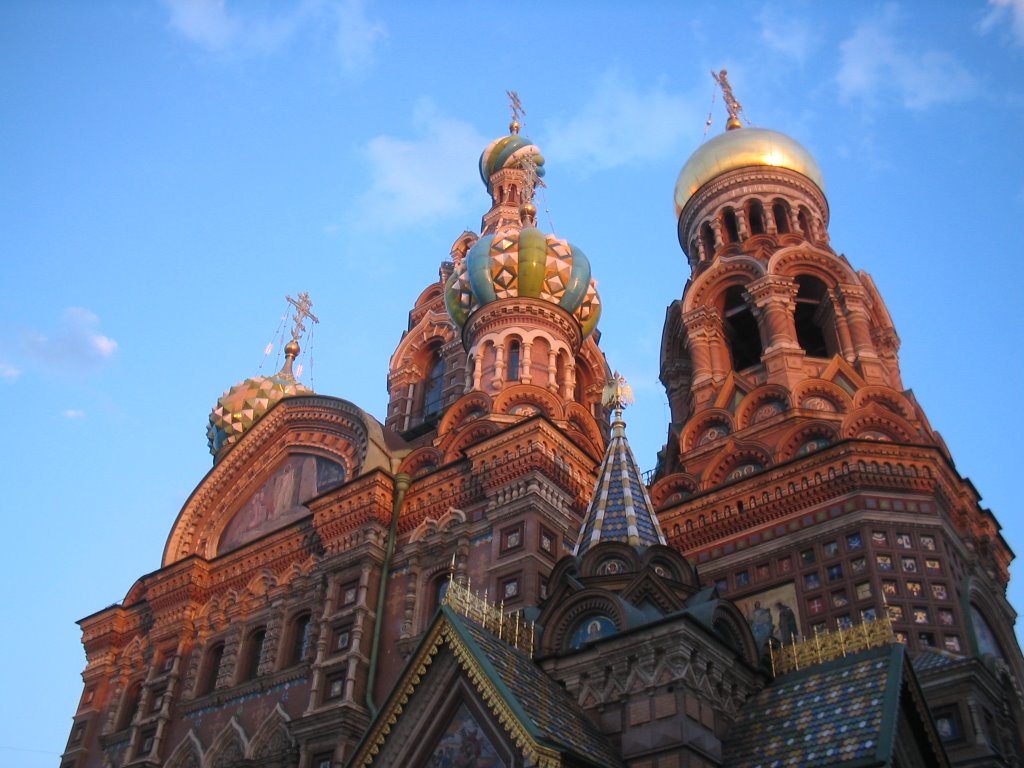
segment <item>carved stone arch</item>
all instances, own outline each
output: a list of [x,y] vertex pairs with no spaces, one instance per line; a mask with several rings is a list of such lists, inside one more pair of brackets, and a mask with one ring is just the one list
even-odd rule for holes
[[605,448],[605,437],[593,416],[586,408],[575,402],[566,402],[565,407],[565,418],[568,422],[569,430],[580,433],[586,440],[585,447],[591,448],[591,455],[594,456],[595,449],[597,459],[603,456]]
[[798,246],[782,248],[772,255],[767,268],[768,273],[794,278],[804,274],[819,278],[828,288],[833,288],[838,284],[859,284],[860,281],[855,271],[840,259],[829,249],[821,248],[805,242]]
[[684,607],[684,600],[668,584],[666,578],[660,578],[653,570],[645,569],[640,571],[630,583],[619,593],[620,597],[636,608],[645,611],[650,606],[654,606],[661,614],[666,615],[676,612]]
[[623,542],[605,541],[591,548],[580,558],[579,569],[580,575],[585,578],[610,574],[602,572],[602,567],[613,561],[621,563],[621,570],[617,570],[614,574],[625,573],[634,573],[639,570],[640,559],[636,548]]
[[[780,385],[767,384],[753,390],[745,396],[737,408],[735,416],[735,422],[737,430],[741,430],[755,423],[754,418],[760,408],[770,403],[778,403],[782,409],[779,413],[783,412],[791,407],[790,395],[786,388]],[[757,419],[762,422],[765,419]]]
[[217,555],[220,537],[234,515],[259,488],[293,454],[319,455],[341,464],[345,469],[346,479],[352,479],[367,471],[378,468],[390,469],[390,450],[385,441],[382,426],[358,407],[338,398],[313,395],[287,398],[281,401],[244,434],[241,439],[215,465],[185,503],[173,527],[164,550],[163,565],[167,566],[194,554],[210,560]]
[[278,585],[279,581],[276,575],[268,568],[264,568],[256,572],[247,584],[244,593],[244,602],[251,607],[253,602],[260,603],[265,602],[268,596]]
[[404,473],[414,478],[428,473],[438,468],[443,462],[443,454],[433,446],[421,446],[410,453],[402,462],[399,469],[399,473]]
[[820,379],[808,379],[799,383],[793,388],[792,397],[793,403],[797,408],[828,413],[844,413],[853,409],[853,400],[847,392],[833,382]]
[[790,430],[779,442],[779,448],[776,455],[776,463],[780,463],[825,447],[817,442],[822,441],[826,444],[835,443],[839,438],[838,424],[818,420],[802,423]]
[[202,745],[194,728],[191,728],[176,746],[164,764],[165,768],[203,768],[203,752]]
[[237,717],[233,716],[213,740],[205,755],[205,768],[234,768],[245,760],[249,740]]
[[428,517],[421,521],[411,533],[409,541],[411,543],[425,539],[437,532],[466,521],[466,517],[464,512],[453,507],[448,510],[438,519]]
[[681,432],[680,439],[680,450],[685,453],[701,445],[710,444],[734,432],[735,428],[733,415],[727,410],[718,408],[704,410],[699,416],[690,420]]
[[446,410],[438,426],[438,437],[444,436],[456,429],[463,424],[487,414],[493,412],[493,402],[491,396],[477,389],[462,396]]
[[883,440],[887,437],[891,441],[910,443],[915,442],[916,431],[913,426],[895,414],[876,405],[869,405],[850,414],[842,421],[841,434],[843,438],[854,438]]
[[650,569],[663,578],[667,579],[693,587],[698,587],[699,583],[697,575],[691,563],[677,550],[666,545],[650,545],[643,553],[641,559],[641,569]]
[[693,495],[698,489],[699,485],[695,477],[687,473],[673,473],[658,480],[650,489],[650,495],[652,503],[657,510],[680,502]]
[[139,669],[144,667],[144,656],[149,643],[145,639],[141,634],[136,634],[132,638],[126,645],[120,655],[119,661],[130,668]]
[[555,652],[563,650],[569,639],[569,632],[578,621],[588,615],[603,615],[608,617],[615,623],[617,632],[622,632],[628,625],[622,603],[611,593],[593,588],[580,591],[565,600],[548,619],[539,644],[544,652]]
[[746,619],[733,602],[724,600],[717,600],[712,613],[711,622],[712,628],[721,636],[726,643],[736,651],[750,664],[756,667],[759,662],[759,655],[755,640]]
[[467,425],[459,431],[450,434],[450,439],[446,441],[440,447],[444,450],[445,463],[456,460],[462,457],[462,453],[465,449],[482,440],[493,435],[499,429],[499,425],[492,422],[482,420]]
[[279,702],[275,708],[258,727],[249,743],[248,752],[249,758],[253,760],[265,760],[276,757],[280,759],[296,748],[297,743],[291,734],[288,725],[291,719]]
[[508,386],[494,397],[493,406],[494,413],[527,416],[531,416],[538,412],[543,414],[550,420],[564,420],[564,411],[561,400],[548,390],[531,384],[519,384]]
[[143,579],[139,579],[132,586],[122,602],[124,606],[134,605],[143,601],[148,590],[146,585]]
[[[421,378],[427,374],[431,354],[436,350],[446,345],[458,337],[446,312],[428,312],[422,320],[409,332],[403,337],[391,358],[389,370],[395,373],[408,369],[409,376]],[[420,297],[436,289],[440,295],[444,287],[436,283],[428,287]]]
[[728,288],[737,285],[746,285],[765,275],[765,267],[753,256],[742,255],[722,258],[692,283],[684,296],[682,310],[683,315],[696,308],[712,304],[720,299]]
[[753,442],[739,442],[730,439],[710,463],[701,480],[701,486],[705,489],[717,486],[725,482],[731,473],[746,466],[759,467],[748,472],[752,475],[772,465],[771,452],[767,446]]
[[465,230],[462,234],[457,237],[451,246],[450,253],[453,262],[457,264],[462,260],[479,238],[478,234],[469,230]]
[[882,407],[896,414],[909,422],[916,421],[917,415],[914,408],[904,395],[888,387],[875,385],[873,386],[865,386],[859,389],[854,398],[854,408],[862,408],[867,406],[871,403],[876,403]]

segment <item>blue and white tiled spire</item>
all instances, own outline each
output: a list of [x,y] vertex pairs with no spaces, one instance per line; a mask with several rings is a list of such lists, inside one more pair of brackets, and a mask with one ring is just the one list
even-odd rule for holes
[[632,402],[632,393],[624,378],[616,372],[605,388],[603,402],[614,409],[611,435],[574,553],[578,558],[599,543],[609,541],[623,542],[639,548],[666,543],[636,461],[625,434],[625,423],[622,417],[623,408]]

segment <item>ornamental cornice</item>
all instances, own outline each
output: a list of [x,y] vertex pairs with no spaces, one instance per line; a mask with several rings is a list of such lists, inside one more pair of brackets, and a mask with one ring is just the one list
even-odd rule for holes
[[786,307],[791,309],[794,304],[798,290],[798,286],[795,279],[789,276],[774,274],[767,274],[747,284],[745,288],[759,308],[773,301],[778,301],[784,303]]

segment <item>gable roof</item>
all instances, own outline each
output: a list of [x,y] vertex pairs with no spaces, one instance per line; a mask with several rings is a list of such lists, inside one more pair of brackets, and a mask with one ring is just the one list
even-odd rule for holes
[[439,653],[451,653],[488,710],[513,742],[541,768],[555,768],[562,765],[561,755],[571,755],[577,763],[613,768],[622,765],[621,759],[565,690],[538,667],[528,655],[499,639],[474,622],[461,616],[445,604],[439,610],[384,705],[378,713],[356,751],[349,767],[371,766],[392,729],[396,726],[409,699],[414,696],[427,668]]
[[[789,765],[807,768],[842,765],[848,768],[889,765],[895,753],[897,727],[900,717],[900,701],[907,681],[916,689],[904,645],[894,643],[780,676],[743,706],[726,739],[723,763],[731,768],[782,768]],[[930,725],[930,717],[923,710],[921,715]]]

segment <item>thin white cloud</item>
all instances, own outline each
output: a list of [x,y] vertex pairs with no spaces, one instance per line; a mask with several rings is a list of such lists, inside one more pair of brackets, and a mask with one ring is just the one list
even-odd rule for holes
[[387,36],[386,28],[380,20],[371,19],[366,12],[366,3],[362,0],[344,0],[336,6],[337,20],[336,48],[344,71],[348,74],[356,74],[368,68],[374,61],[377,47]]
[[111,360],[117,351],[118,343],[113,339],[99,332],[99,318],[87,309],[76,307],[70,307],[64,311],[60,324],[56,332],[50,335],[34,331],[25,333],[23,338],[26,350],[30,356],[43,363],[59,368],[77,370],[97,367]]
[[563,163],[578,163],[592,170],[604,170],[641,161],[650,161],[678,154],[681,140],[694,125],[693,115],[700,114],[700,109],[678,94],[669,93],[660,83],[645,88],[630,82],[614,69],[601,76],[588,101],[576,115],[560,121],[549,122],[546,126],[548,134],[542,145],[546,155]]
[[12,381],[16,379],[20,376],[22,371],[18,368],[12,365],[2,361],[0,361],[0,379]]
[[1016,45],[1024,45],[1024,0],[988,0],[989,10],[983,18],[979,26],[981,33],[988,33],[994,30],[1004,28],[1005,22],[1009,16],[1009,30]]
[[256,16],[251,4],[235,3],[229,9],[227,0],[163,0],[170,13],[170,26],[187,40],[211,52],[246,56],[271,54],[291,43],[305,30],[333,29],[334,45],[342,70],[349,76],[363,71],[374,63],[376,48],[387,36],[386,28],[381,21],[370,17],[365,0],[304,0],[284,6],[272,5],[277,14]]
[[413,124],[418,137],[405,139],[387,135],[377,136],[368,142],[365,151],[369,164],[371,186],[356,205],[356,223],[367,228],[401,229],[435,217],[464,211],[474,195],[481,197],[482,184],[476,171],[478,156],[488,141],[468,122],[440,115],[430,101],[419,101],[414,109]]
[[814,34],[806,20],[792,14],[786,14],[776,5],[766,5],[758,16],[761,40],[769,50],[800,63],[805,62],[818,46],[818,36]]
[[67,409],[62,412],[62,416],[67,419],[71,420],[84,418],[85,412],[81,410],[75,409]]
[[841,65],[837,78],[840,98],[845,102],[858,101],[872,107],[893,98],[909,109],[922,110],[937,104],[962,100],[970,96],[974,80],[966,69],[951,55],[944,51],[915,46],[912,40],[897,35],[897,27],[900,20],[897,10],[890,5],[877,17],[863,21],[850,37],[840,44]]

